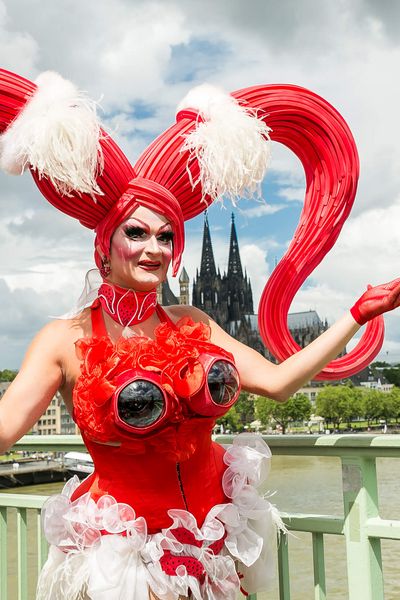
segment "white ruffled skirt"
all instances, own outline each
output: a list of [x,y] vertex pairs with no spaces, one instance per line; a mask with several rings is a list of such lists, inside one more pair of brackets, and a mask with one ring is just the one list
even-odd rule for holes
[[[223,490],[231,502],[212,507],[200,529],[193,515],[187,511],[174,509],[168,511],[172,523],[170,527],[155,534],[148,535],[145,518],[136,518],[133,508],[127,504],[119,503],[110,495],[104,495],[96,503],[88,492],[73,502],[69,498],[80,483],[77,476],[68,481],[60,495],[50,497],[42,509],[42,520],[46,537],[50,544],[49,556],[40,574],[37,591],[37,600],[146,600],[150,589],[162,600],[178,600],[179,596],[188,596],[190,591],[194,600],[236,600],[242,587],[247,593],[255,593],[269,588],[275,574],[276,532],[285,529],[276,508],[264,497],[260,496],[256,489],[267,480],[270,467],[271,452],[260,436],[252,434],[241,434],[235,438],[233,444],[227,448],[224,458],[227,468],[223,476]],[[182,528],[188,532],[186,541],[180,534],[175,537],[174,530],[182,532]],[[222,548],[220,552],[214,553],[215,544]],[[197,573],[200,564],[202,573]]]

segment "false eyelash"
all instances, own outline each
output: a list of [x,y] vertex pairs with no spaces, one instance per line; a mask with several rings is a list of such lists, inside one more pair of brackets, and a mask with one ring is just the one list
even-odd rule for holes
[[172,231],[166,231],[159,235],[161,236],[168,241],[168,242],[173,240],[174,236],[174,232]]
[[131,236],[139,236],[145,233],[146,233],[144,229],[140,227],[134,226],[129,226],[124,230],[126,235]]

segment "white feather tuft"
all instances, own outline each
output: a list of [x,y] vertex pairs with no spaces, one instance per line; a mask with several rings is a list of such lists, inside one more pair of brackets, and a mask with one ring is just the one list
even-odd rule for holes
[[238,104],[235,99],[218,88],[207,84],[192,89],[178,107],[178,111],[187,108],[196,109],[204,120],[198,122],[196,128],[187,135],[182,151],[187,150],[197,159],[200,167],[200,175],[195,181],[188,169],[193,187],[200,182],[204,196],[208,195],[214,200],[224,196],[230,198],[234,204],[239,197],[261,197],[261,184],[270,160],[270,151],[269,128],[262,119],[258,119],[254,110]]
[[286,535],[288,534],[288,530],[286,526],[283,521],[279,511],[276,506],[271,504],[270,506],[271,510],[271,514],[273,522],[277,529],[278,537],[282,534]]
[[21,175],[27,166],[37,171],[40,177],[48,177],[60,195],[69,195],[73,192],[93,194],[101,194],[96,179],[103,169],[103,157],[100,144],[100,125],[96,115],[96,104],[69,82],[56,73],[48,71],[41,74],[36,81],[38,88],[23,110],[0,138],[0,167],[10,174]]
[[88,598],[86,591],[90,575],[90,553],[87,551],[72,551],[65,553],[55,546],[50,546],[49,556],[39,576],[36,593],[35,600],[87,600]]

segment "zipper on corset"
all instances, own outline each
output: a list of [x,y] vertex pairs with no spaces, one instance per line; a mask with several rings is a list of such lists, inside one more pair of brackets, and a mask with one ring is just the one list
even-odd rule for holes
[[181,463],[176,463],[176,469],[178,481],[181,493],[184,503],[186,510],[189,510],[186,498],[182,481],[181,477],[180,464]]

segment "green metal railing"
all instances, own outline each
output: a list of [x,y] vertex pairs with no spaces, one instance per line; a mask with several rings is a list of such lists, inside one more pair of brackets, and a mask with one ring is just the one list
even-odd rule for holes
[[[48,496],[0,493],[0,600],[10,600],[8,596],[8,561],[9,549],[7,544],[9,515],[8,509],[16,509],[17,575],[17,600],[30,600],[28,583],[32,591],[32,583],[28,579],[28,553],[31,549],[28,543],[28,509],[31,514],[29,516],[35,520],[35,533],[37,564],[37,575],[38,575],[46,559],[48,551],[48,546],[42,532],[41,525],[40,511]],[[14,447],[13,450],[24,450],[34,452],[53,452],[86,451],[82,439],[79,435],[59,436],[32,436],[24,436]]]
[[[339,535],[344,537],[346,550],[349,600],[384,600],[384,592],[381,549],[381,539],[400,540],[400,521],[382,519],[379,515],[376,467],[376,458],[400,458],[400,436],[390,435],[355,435],[289,436],[264,436],[274,455],[299,456],[337,457],[341,460],[342,478],[343,516],[293,513],[283,513],[283,520],[290,531],[311,533],[312,542],[315,600],[327,600],[324,546],[324,535]],[[15,508],[17,512],[16,536],[17,540],[17,562],[18,600],[28,600],[27,558],[28,554],[27,529],[27,510],[32,509],[36,514],[36,525],[37,569],[41,568],[47,553],[47,547],[40,528],[40,510],[46,497],[6,493],[0,495],[0,600],[7,600],[7,552],[8,508]],[[84,450],[80,436],[26,436],[16,445],[15,449],[35,451],[57,451]],[[279,600],[290,600],[290,555],[287,540],[283,536],[278,545]],[[230,444],[232,436],[217,436],[217,442]],[[257,599],[254,594],[248,600]]]
[[[384,600],[384,587],[381,550],[381,539],[400,540],[400,521],[381,519],[379,515],[376,458],[400,458],[400,436],[392,435],[334,435],[311,436],[264,436],[274,455],[334,457],[340,458],[342,467],[342,491],[344,516],[308,514],[284,514],[283,519],[289,531],[308,532],[312,534],[314,585],[314,600],[327,600],[324,559],[324,535],[330,534],[345,536],[349,600]],[[279,594],[280,600],[290,600],[290,578],[288,544],[281,541],[278,547]],[[217,439],[221,443],[226,443],[233,439],[221,436]]]

